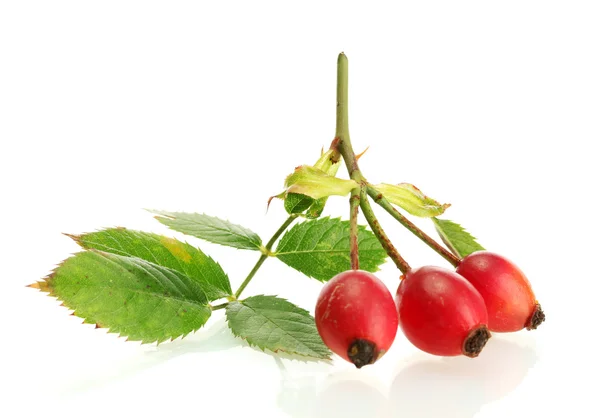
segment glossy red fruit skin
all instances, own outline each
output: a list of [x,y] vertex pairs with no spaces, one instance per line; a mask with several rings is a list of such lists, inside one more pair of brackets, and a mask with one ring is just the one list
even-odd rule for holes
[[358,364],[349,357],[348,351],[352,344],[358,340],[374,343],[374,357],[368,364],[373,363],[389,350],[395,338],[398,328],[398,321],[396,309],[393,297],[385,285],[374,274],[360,270],[350,270],[337,274],[325,284],[319,295],[315,311],[315,319],[318,332],[326,345],[336,354],[360,368],[363,364]]
[[514,264],[503,256],[487,251],[477,251],[465,257],[457,267],[456,271],[470,282],[482,296],[486,304],[488,315],[489,327],[491,331],[500,332],[513,332],[528,327],[534,313],[538,306],[529,281],[521,270]]
[[[457,356],[463,354],[473,357],[477,356],[490,335],[486,327],[488,318],[485,304],[482,297],[467,280],[453,271],[435,266],[424,266],[410,271],[405,275],[398,288],[396,296],[396,304],[398,308],[399,322],[401,329],[410,342],[418,348],[431,354],[442,356]],[[476,353],[465,351],[465,342],[476,332],[481,332],[483,337],[482,345]]]

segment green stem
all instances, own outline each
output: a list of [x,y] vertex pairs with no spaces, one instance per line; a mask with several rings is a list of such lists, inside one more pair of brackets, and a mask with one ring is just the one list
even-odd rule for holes
[[[333,144],[337,144],[337,149],[342,156],[346,165],[350,178],[358,182],[360,187],[352,191],[351,204],[351,228],[353,220],[354,212],[353,206],[356,194],[360,195],[359,202],[360,206],[371,228],[387,253],[402,273],[406,273],[410,268],[407,262],[402,258],[381,227],[374,213],[366,196],[366,187],[368,183],[358,167],[358,163],[350,139],[348,121],[348,60],[343,52],[338,56],[337,79],[336,135]],[[352,258],[352,248],[354,237],[351,229],[350,240],[351,240],[351,260]],[[358,247],[356,243],[356,263],[358,265]],[[354,259],[351,264],[354,266]]]
[[351,269],[356,270],[360,269],[359,268],[358,235],[358,213],[360,201],[360,197],[361,187],[357,187],[352,190],[350,200],[350,247]]
[[409,230],[416,236],[424,242],[431,248],[444,258],[455,267],[457,267],[461,260],[420,229],[404,216],[375,188],[371,185],[367,185],[367,193],[374,201],[376,203],[389,213],[392,217]]
[[348,120],[348,60],[344,53],[338,55],[337,80],[337,96],[336,119],[336,133],[337,149],[343,157],[349,174],[352,179],[360,183],[365,180],[360,171],[350,138]]
[[280,227],[274,234],[265,246],[266,249],[269,253],[276,241],[295,220],[298,216],[297,214],[293,214],[288,217]]
[[213,311],[222,309],[226,308],[229,303],[230,302],[227,302],[222,304],[211,306],[211,310]]
[[[337,87],[336,126],[336,136],[331,146],[336,147],[339,152],[343,149],[345,153],[342,153],[350,177],[361,185],[363,178],[356,162],[356,158],[350,140],[348,119],[348,60],[343,52],[338,56],[337,79]],[[357,223],[360,198],[361,186],[352,190],[350,200],[350,250],[351,268],[355,270],[359,270],[358,245],[358,227]]]
[[286,220],[270,239],[266,245],[265,249],[250,272],[235,293],[236,300],[252,279],[264,262],[271,255],[271,250],[274,244],[279,237],[289,226],[298,216],[294,214],[289,216]]
[[235,293],[235,295],[234,295],[236,299],[240,297],[240,295],[252,279],[264,262],[268,257],[268,255],[262,253],[260,257],[246,278]]
[[337,80],[336,97],[337,101],[336,118],[336,137],[340,140],[347,140],[346,136],[349,137],[348,108],[348,60],[343,52],[338,55],[337,70]]
[[398,268],[404,275],[411,269],[409,264],[405,261],[393,245],[391,241],[387,236],[376,217],[367,198],[366,192],[366,188],[361,188],[361,194],[360,205],[363,213],[371,229],[376,236],[387,253]]

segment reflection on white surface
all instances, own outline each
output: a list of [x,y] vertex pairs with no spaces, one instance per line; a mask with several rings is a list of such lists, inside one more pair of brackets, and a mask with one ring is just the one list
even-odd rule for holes
[[320,418],[327,418],[336,416],[352,418],[375,417],[385,416],[386,400],[385,396],[378,390],[364,381],[360,380],[341,380],[329,386],[318,395],[317,400],[314,406],[312,416]]
[[473,360],[465,357],[437,359],[412,364],[400,371],[391,385],[389,395],[390,417],[434,417],[438,416],[457,417],[473,417],[485,404],[501,398],[516,388],[536,361],[536,354],[532,350],[498,338],[493,338],[477,360]]
[[107,370],[103,370],[101,375],[90,376],[85,380],[75,381],[72,386],[65,387],[65,392],[74,394],[100,388],[105,385],[111,385],[118,381],[123,381],[140,373],[180,356],[196,353],[222,351],[248,344],[232,335],[223,318],[213,323],[199,333],[167,343],[156,346],[149,346],[145,352],[139,354],[134,361],[130,359]]
[[362,377],[354,373],[344,372],[327,377],[323,390],[317,391],[315,378],[292,379],[284,373],[282,389],[277,400],[280,408],[293,418],[316,417],[383,417],[387,418],[404,417],[454,417],[469,418],[475,416],[484,405],[504,397],[518,387],[537,360],[534,350],[496,336],[491,340],[478,359],[469,359],[465,357],[447,358],[431,357],[431,360],[419,360],[400,369],[393,379],[386,395],[378,387],[382,385],[366,374]]
[[[263,416],[288,416],[293,418],[372,417],[392,418],[399,417],[475,417],[485,405],[505,397],[517,388],[539,359],[533,345],[536,340],[526,333],[512,336],[495,335],[477,360],[464,357],[442,358],[419,353],[407,356],[399,355],[375,366],[358,370],[344,363],[334,364],[290,361],[249,348],[246,343],[232,335],[222,317],[200,333],[156,347],[146,347],[141,351],[120,361],[80,373],[63,388],[61,397],[54,400],[65,410],[74,411],[102,396],[128,403],[132,409],[138,409],[143,401],[158,396],[175,397],[182,402],[170,405],[185,410],[194,410],[197,400],[222,399],[221,392],[230,393],[238,400],[235,405],[250,414],[263,411]],[[146,392],[148,397],[136,398],[129,394],[131,388]],[[98,413],[110,406],[96,405]],[[154,410],[149,403],[144,408]]]

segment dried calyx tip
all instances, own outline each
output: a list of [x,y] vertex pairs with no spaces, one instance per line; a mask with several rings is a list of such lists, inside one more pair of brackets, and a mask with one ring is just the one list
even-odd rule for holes
[[538,303],[537,302],[533,313],[531,318],[526,326],[527,330],[535,330],[541,323],[545,321],[545,314],[542,309],[540,304]]
[[365,365],[372,364],[380,357],[376,346],[373,342],[363,339],[355,339],[350,345],[347,352],[348,357],[353,364],[359,369]]
[[488,326],[483,325],[471,331],[467,338],[465,340],[463,347],[463,354],[467,356],[472,358],[477,357],[484,347],[491,336],[491,334],[487,327]]

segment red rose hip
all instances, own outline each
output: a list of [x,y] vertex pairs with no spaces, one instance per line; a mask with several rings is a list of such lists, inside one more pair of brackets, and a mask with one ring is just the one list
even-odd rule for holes
[[477,357],[491,335],[487,327],[487,311],[482,297],[467,280],[453,271],[433,266],[426,266],[411,270],[405,275],[397,290],[396,301],[401,329],[410,342],[418,348],[431,354],[443,356],[455,356],[463,354],[469,357]]
[[520,330],[524,328],[531,330],[536,328],[545,320],[545,316],[533,293],[530,283],[522,271],[515,265],[504,257],[488,251],[477,251],[465,257],[458,266],[456,271],[470,282],[482,296],[485,302],[489,317],[489,327],[492,332],[511,332]]
[[315,320],[318,331],[325,344],[336,354],[360,368],[368,364],[373,364],[389,349],[393,342],[398,328],[398,318],[393,298],[386,286],[374,275],[368,272],[360,270],[348,270],[337,275],[327,282],[320,292],[315,311]]

